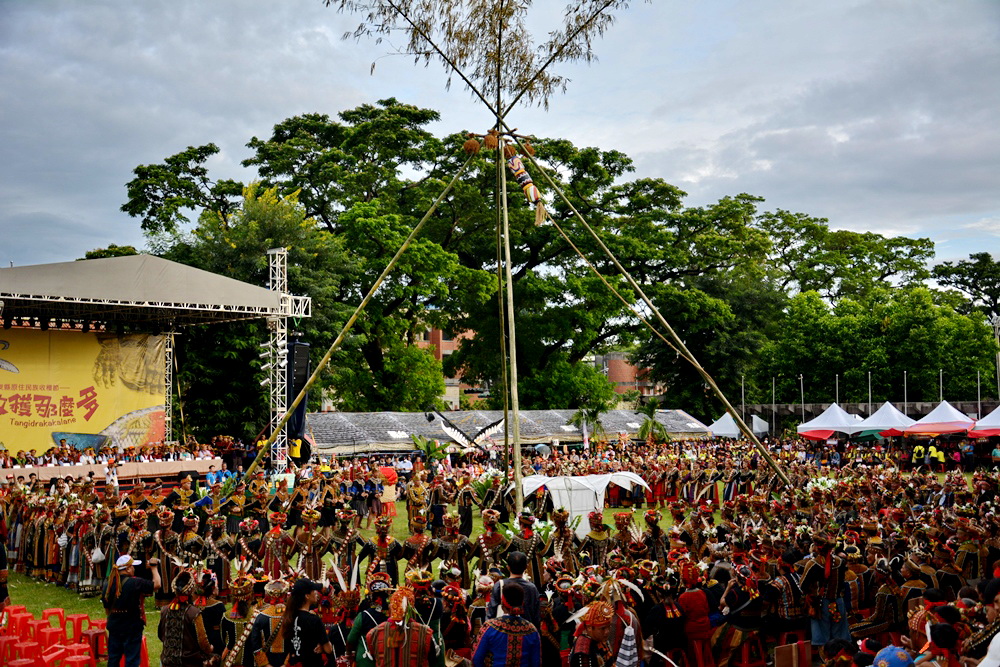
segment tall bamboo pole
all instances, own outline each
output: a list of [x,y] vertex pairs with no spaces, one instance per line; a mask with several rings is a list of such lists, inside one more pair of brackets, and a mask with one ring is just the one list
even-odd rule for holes
[[[506,301],[509,351],[508,355],[510,370],[509,374],[511,409],[512,418],[509,426],[512,438],[511,450],[516,511],[519,515],[523,508],[523,498],[521,462],[517,362],[513,286],[511,265],[510,230],[506,191],[506,171],[501,167],[501,188],[502,196],[500,202],[502,212],[506,287]],[[506,143],[501,141],[498,150],[498,160],[504,160],[503,152]]]

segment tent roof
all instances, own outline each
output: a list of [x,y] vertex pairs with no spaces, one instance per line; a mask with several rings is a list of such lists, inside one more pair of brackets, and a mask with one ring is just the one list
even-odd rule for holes
[[930,434],[953,433],[965,431],[973,427],[975,421],[952,406],[947,401],[943,401],[929,413],[903,431],[907,434]]
[[1000,428],[1000,405],[991,412],[980,420],[976,422],[975,427],[976,430],[994,429]]
[[40,317],[125,323],[140,326],[173,324],[177,326],[282,315],[282,306],[278,292],[151,255],[128,256],[6,268],[0,268],[0,297],[4,302],[3,315],[16,318]]
[[[308,414],[308,424],[316,440],[317,448],[326,453],[333,451],[339,454],[370,451],[402,451],[415,449],[409,435],[414,434],[448,443],[454,441],[442,428],[442,420],[436,416],[429,422],[423,412],[392,412],[370,413],[321,412]],[[521,444],[548,443],[555,439],[567,442],[582,442],[582,431],[567,423],[576,410],[521,410],[520,415]],[[681,410],[659,410],[655,419],[664,425],[670,436],[700,438],[708,437],[708,427]],[[475,437],[480,430],[502,418],[503,411],[470,410],[446,412],[445,417],[468,436]],[[619,431],[635,436],[643,419],[631,410],[612,410],[602,414],[601,421],[611,440]],[[497,441],[503,441],[501,433],[492,437]]]
[[[714,437],[725,437],[730,438],[743,437],[737,426],[734,418],[726,411],[721,417],[710,425],[709,429]],[[751,415],[751,428],[754,434],[762,434],[769,432],[769,426],[767,422],[756,415]]]
[[832,403],[823,413],[811,420],[797,426],[797,433],[816,431],[835,431],[848,434],[852,434],[859,431],[860,418],[845,411],[836,403]]
[[859,432],[866,431],[886,431],[892,429],[901,430],[915,423],[915,420],[907,416],[894,407],[888,400],[878,410],[858,424]]

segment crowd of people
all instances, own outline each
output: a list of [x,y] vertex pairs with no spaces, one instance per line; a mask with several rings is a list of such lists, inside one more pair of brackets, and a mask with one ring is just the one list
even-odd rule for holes
[[151,443],[140,446],[114,447],[108,444],[100,447],[78,447],[62,438],[58,444],[39,453],[33,448],[15,452],[0,449],[0,469],[55,466],[90,465],[102,465],[112,462],[150,463],[168,461],[186,461],[217,458],[238,450],[243,455],[242,444],[228,436],[215,436],[209,443],[200,444],[191,438],[186,444],[170,443]]
[[740,666],[751,653],[765,661],[778,645],[814,646],[829,665],[895,667],[904,659],[953,667],[1000,652],[1000,579],[993,578],[1000,555],[1000,515],[996,507],[1000,473],[936,472],[913,458],[913,448],[849,450],[839,466],[824,465],[801,443],[770,442],[773,455],[787,475],[787,486],[754,449],[735,442],[630,443],[625,438],[584,453],[555,452],[525,459],[524,474],[577,475],[615,471],[633,471],[647,483],[627,489],[611,485],[605,500],[613,512],[610,526],[600,510],[586,516],[586,530],[578,530],[545,486],[526,497],[519,513],[502,462],[487,457],[426,462],[376,456],[302,467],[292,483],[273,483],[264,474],[215,480],[202,494],[188,478],[173,489],[139,486],[117,496],[85,481],[45,488],[14,483],[0,491],[8,567],[102,599],[109,612],[109,650],[133,665],[143,595],[157,599],[163,665],[199,665],[216,657],[225,667],[332,664],[386,667],[539,665],[581,667]]

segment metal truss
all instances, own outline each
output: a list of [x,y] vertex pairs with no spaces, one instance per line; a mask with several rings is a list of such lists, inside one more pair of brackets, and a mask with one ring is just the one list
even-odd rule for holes
[[174,358],[174,332],[168,332],[163,336],[164,340],[164,432],[163,441],[168,442],[173,440],[172,433],[172,397]]

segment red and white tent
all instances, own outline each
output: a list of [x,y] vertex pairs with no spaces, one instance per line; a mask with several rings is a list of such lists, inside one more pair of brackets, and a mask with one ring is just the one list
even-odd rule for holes
[[973,428],[969,430],[968,435],[976,438],[983,437],[996,436],[1000,435],[1000,406],[985,417],[976,422]]
[[952,406],[947,401],[943,401],[928,414],[907,428],[903,429],[904,435],[935,435],[965,432],[974,426],[975,421]]
[[846,412],[837,403],[833,403],[822,413],[813,419],[798,425],[797,430],[798,434],[808,439],[817,440],[824,440],[832,436],[834,432],[844,433],[850,435],[860,431],[861,418]]

